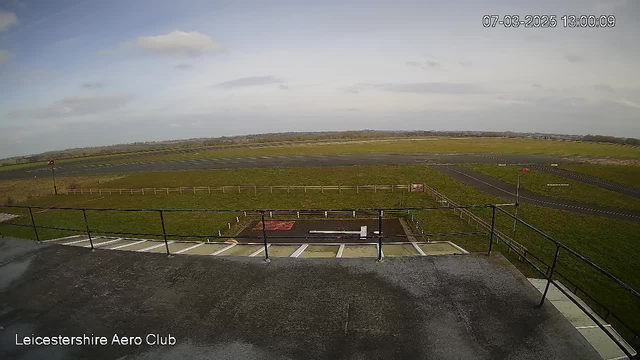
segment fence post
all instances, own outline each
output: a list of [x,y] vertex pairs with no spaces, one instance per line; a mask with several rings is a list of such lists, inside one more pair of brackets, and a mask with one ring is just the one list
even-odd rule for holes
[[383,232],[382,225],[382,210],[378,210],[378,261],[382,261],[382,230]]
[[91,234],[85,209],[82,209],[85,225],[86,229],[89,239],[92,251],[94,251],[94,245],[93,243]]
[[31,219],[32,225],[35,235],[37,242],[40,243],[39,235],[38,234],[37,229],[32,211],[32,209],[30,206],[28,207]]
[[222,186],[222,191],[224,195],[225,192],[225,186]]
[[358,194],[359,192],[359,185],[356,185],[356,188]]
[[159,210],[162,228],[164,241],[165,243],[166,251],[168,258],[170,255],[170,253],[168,245],[167,236],[166,232],[165,223],[164,219],[163,210]]
[[265,215],[264,211],[261,212],[262,226],[264,244],[265,260],[266,262],[270,262],[269,256],[268,253],[268,241],[267,237],[265,219]]
[[211,192],[210,186],[209,185],[207,188],[209,195]]
[[238,193],[242,192],[241,191],[241,187],[239,185],[238,187]]
[[324,193],[324,188],[322,184],[321,187],[321,193]]
[[341,190],[341,185],[339,185],[339,193],[343,192]]
[[273,188],[274,187],[270,186],[270,193],[273,193]]
[[488,255],[491,255],[493,240],[495,232],[495,223],[496,213],[496,209],[495,205],[492,205],[492,216],[491,229],[489,246]]
[[553,262],[547,279],[548,281],[547,283],[540,302],[538,306],[540,308],[543,304],[547,294],[555,269],[558,259],[560,248],[560,246],[556,244],[556,251],[555,253]]

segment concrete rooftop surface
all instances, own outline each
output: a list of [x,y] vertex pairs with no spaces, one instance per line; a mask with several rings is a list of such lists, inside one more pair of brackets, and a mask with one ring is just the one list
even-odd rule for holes
[[[278,258],[267,264],[263,259],[236,257],[188,256],[179,255],[169,258],[162,254],[97,250],[3,238],[0,243],[0,359],[383,359],[599,359],[598,354],[577,330],[547,301],[541,309],[535,308],[541,295],[518,270],[499,254],[489,256],[478,254],[388,258],[381,263],[371,259],[304,259]],[[106,336],[110,344],[103,346],[16,346],[16,339],[31,335],[40,336]],[[146,334],[170,335],[176,339],[175,346],[146,345]],[[114,335],[142,337],[142,345],[110,345]]]

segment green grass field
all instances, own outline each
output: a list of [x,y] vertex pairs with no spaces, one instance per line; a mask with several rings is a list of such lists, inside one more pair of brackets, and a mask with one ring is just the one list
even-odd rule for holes
[[[522,172],[520,166],[507,166],[501,167],[494,164],[464,164],[464,166],[480,173],[484,174],[513,185],[513,192],[515,192],[518,176],[520,176],[520,184],[521,188],[536,193],[556,198],[575,201],[604,206],[636,210],[640,210],[640,199],[604,189],[597,186],[535,170],[528,172]],[[562,187],[552,187],[546,185],[548,184],[559,184],[557,183],[568,184],[570,186]]]
[[[357,184],[426,183],[463,204],[494,203],[501,201],[427,167],[418,165],[401,165],[397,166],[377,166],[319,168],[227,170],[173,172],[131,175],[98,185],[103,187],[180,186],[228,184],[271,184],[275,185],[298,184]],[[406,206],[434,206],[433,199],[422,193],[392,192],[365,193],[343,192],[281,192],[252,192],[234,193],[150,195],[68,195],[43,197],[28,202],[35,205],[49,205],[101,208],[199,208],[203,209],[220,208],[231,209],[254,208],[332,208]],[[527,205],[522,205],[518,215],[598,264],[636,289],[640,288],[640,267],[636,266],[636,256],[640,251],[637,235],[640,231],[640,224],[585,215]],[[639,304],[590,268],[563,253],[558,270],[573,280],[617,314],[622,314],[635,328],[640,328]],[[229,235],[239,230],[236,224],[228,231],[227,223],[234,223],[241,213],[215,214],[186,214],[166,213],[167,232],[179,234],[216,234],[219,229]],[[128,232],[161,233],[158,213],[101,213],[89,211],[88,216],[92,229]],[[514,235],[511,231],[513,221],[503,214],[497,218],[497,227],[527,247],[529,251],[550,263],[554,250],[550,242],[519,225]],[[476,231],[474,227],[461,220],[449,210],[443,211],[420,211],[417,216],[425,230],[432,233],[447,232]],[[51,210],[35,213],[38,225],[79,228],[84,228],[82,212]],[[437,238],[433,240],[451,240],[471,251],[487,251],[487,238],[480,235],[462,238]],[[33,238],[33,231],[28,228],[16,228],[0,224],[0,232],[5,235]],[[497,243],[495,249],[503,252],[528,275],[533,273],[508,253],[503,245]],[[42,238],[49,238],[70,235],[67,231],[41,230]],[[490,210],[484,209],[473,211],[486,219],[490,219]],[[17,223],[29,224],[28,218],[22,218]]]
[[[219,146],[190,148],[190,150],[202,150],[198,152],[163,154],[158,154],[159,150],[132,152],[131,155],[148,154],[144,156],[129,158],[120,158],[123,154],[100,155],[59,160],[59,164],[89,161],[94,164],[175,160],[179,159],[262,156],[288,155],[327,154],[405,153],[499,153],[532,154],[583,155],[629,157],[640,157],[640,148],[631,146],[577,141],[539,140],[520,138],[471,138],[425,137],[406,139],[374,139],[332,142],[327,140],[315,142],[281,142],[259,147],[252,147],[242,144],[223,149]],[[12,165],[0,167],[0,171],[4,171],[44,166],[45,162]]]
[[214,150],[205,150],[195,153],[159,155],[115,160],[110,163],[159,161],[185,159],[204,158],[291,155],[326,154],[357,154],[380,153],[501,153],[534,154],[589,155],[635,157],[640,156],[640,148],[629,146],[572,141],[537,140],[518,138],[418,138],[420,139],[366,140],[343,143],[335,143],[297,144],[293,145]]
[[565,169],[591,175],[616,182],[633,186],[640,188],[640,166],[622,165],[607,165],[585,164],[577,164],[573,165],[563,165],[562,168]]

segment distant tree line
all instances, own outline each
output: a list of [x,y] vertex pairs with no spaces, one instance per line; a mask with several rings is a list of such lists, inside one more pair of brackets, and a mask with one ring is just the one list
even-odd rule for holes
[[594,135],[587,135],[582,138],[583,141],[599,142],[616,144],[633,145],[640,145],[640,139],[634,138],[623,138],[610,136]]

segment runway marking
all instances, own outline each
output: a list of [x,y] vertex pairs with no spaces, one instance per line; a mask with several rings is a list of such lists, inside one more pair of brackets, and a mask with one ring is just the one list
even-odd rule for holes
[[337,258],[341,258],[342,257],[345,246],[345,244],[341,244],[338,251],[336,256]]
[[47,242],[60,241],[70,239],[72,238],[86,236],[84,235],[74,235],[70,236],[59,238],[47,240],[41,241],[43,242]]
[[225,247],[219,250],[214,252],[215,253],[210,254],[210,256],[215,256],[238,245],[239,244],[232,244],[230,245]]
[[89,241],[88,237],[85,239],[83,239],[79,240],[66,243],[62,244],[63,245],[71,245],[85,241]]
[[295,252],[290,255],[290,257],[294,258],[298,258],[307,248],[310,245],[306,244],[304,244],[300,246]]
[[[123,248],[137,244],[138,244],[148,241],[146,240],[140,240],[142,241],[138,241],[128,244],[121,245],[113,248],[108,249],[110,250],[115,250]],[[126,238],[125,240],[127,240]]]
[[[115,239],[98,243],[94,243],[94,247],[108,244],[116,242],[122,240],[122,238],[118,238],[116,239]],[[91,247],[90,243],[89,245],[86,245],[85,248],[89,248]]]
[[418,253],[422,256],[426,256],[426,255],[422,249],[420,248],[416,242],[412,242],[413,247],[415,248]]
[[[149,247],[138,250],[135,251],[139,252],[144,252],[155,249],[166,245],[165,244],[163,241],[162,243],[155,245],[149,246]],[[168,245],[174,243],[174,241],[168,241],[166,244]]]
[[175,252],[174,254],[180,254],[196,248],[201,246],[205,244],[206,243],[200,243],[193,246],[189,247],[186,248]]
[[[249,255],[249,257],[254,257],[258,255],[264,251],[265,249],[266,248],[262,247],[261,248],[254,252]],[[270,244],[268,244],[267,247],[268,248],[272,245]]]

